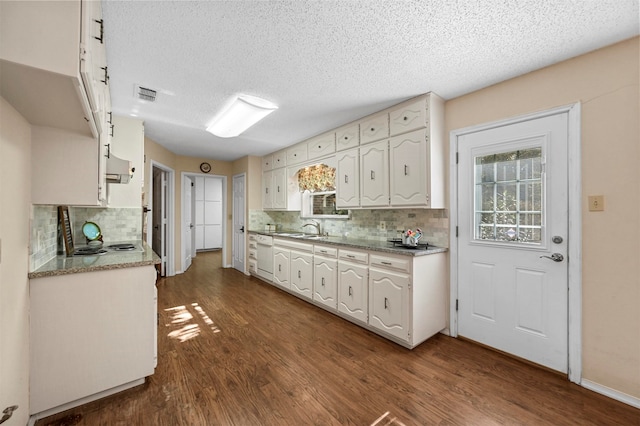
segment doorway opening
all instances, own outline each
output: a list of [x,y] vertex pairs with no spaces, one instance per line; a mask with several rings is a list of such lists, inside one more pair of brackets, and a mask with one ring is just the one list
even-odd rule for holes
[[161,259],[160,270],[160,276],[175,276],[174,224],[175,174],[174,170],[158,162],[151,160],[149,182],[151,182],[149,194],[149,207],[146,223],[146,239],[147,243]]

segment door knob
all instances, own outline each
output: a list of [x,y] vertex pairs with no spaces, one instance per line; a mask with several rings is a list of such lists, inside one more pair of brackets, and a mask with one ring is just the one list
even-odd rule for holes
[[245,231],[244,226],[241,226],[240,231],[243,232]]
[[540,256],[540,258],[547,258],[552,260],[555,262],[561,262],[564,260],[564,256],[562,254],[558,253],[554,253],[550,256],[545,256],[547,255]]

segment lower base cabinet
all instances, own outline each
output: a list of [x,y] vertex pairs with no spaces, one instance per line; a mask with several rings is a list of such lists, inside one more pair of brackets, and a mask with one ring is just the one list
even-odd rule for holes
[[446,308],[448,304],[447,279],[447,254],[443,252],[411,256],[359,249],[339,249],[329,245],[306,243],[284,239],[274,239],[274,272],[273,283],[292,294],[305,299],[328,311],[410,349],[446,328]]
[[153,265],[37,278],[30,280],[30,412],[34,415],[46,416],[105,395],[114,389],[125,390],[127,385],[141,380],[153,374],[157,359],[157,294],[155,285],[156,271]]
[[368,266],[347,262],[339,261],[338,268],[338,311],[360,322],[367,323],[368,313],[368,290],[369,284],[367,279],[368,275]]

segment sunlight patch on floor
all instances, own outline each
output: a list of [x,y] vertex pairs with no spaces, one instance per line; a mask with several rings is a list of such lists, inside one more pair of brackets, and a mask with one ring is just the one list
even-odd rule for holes
[[[201,333],[201,327],[197,322],[199,318],[211,329],[213,333],[217,333],[221,332],[220,328],[216,326],[206,312],[197,303],[193,303],[189,306],[183,305],[165,309],[166,312],[169,312],[169,323],[165,326],[175,328],[168,333],[168,337],[183,342],[199,336]],[[195,311],[195,316],[190,310]]]
[[406,426],[406,425],[398,420],[396,416],[393,415],[388,411],[381,416],[372,423],[371,426]]

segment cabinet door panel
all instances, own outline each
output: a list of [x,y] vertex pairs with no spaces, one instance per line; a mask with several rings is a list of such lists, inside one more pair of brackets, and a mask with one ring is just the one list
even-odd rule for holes
[[313,289],[314,287],[313,300],[336,310],[337,307],[337,260],[333,259],[328,259],[317,256],[314,256],[314,280]]
[[337,154],[336,196],[336,204],[338,208],[358,207],[360,203],[359,182],[360,182],[359,167],[359,158],[358,149]]
[[274,263],[273,276],[273,282],[281,287],[290,288],[289,273],[289,259],[290,254],[289,250],[281,249],[276,247],[273,251],[273,259]]
[[327,134],[317,136],[307,142],[308,156],[309,160],[317,158],[328,155],[335,152],[335,131]]
[[339,151],[357,147],[360,143],[359,124],[343,127],[337,130],[336,135],[336,150]]
[[300,163],[307,160],[308,156],[307,150],[307,146],[304,142],[291,147],[286,150],[286,162],[288,165],[292,165]]
[[273,208],[280,209],[285,209],[287,206],[287,190],[286,169],[282,168],[273,171]]
[[360,205],[364,207],[385,206],[389,205],[389,168],[388,141],[382,141],[360,149],[361,180],[360,178],[361,194]]
[[389,146],[390,158],[390,202],[392,206],[404,206],[408,205],[425,206],[427,202],[427,153],[426,130],[422,129],[404,135],[391,138]]
[[273,209],[273,171],[268,171],[263,173],[262,184],[263,209]]
[[368,305],[368,284],[367,277],[369,267],[346,262],[340,262],[338,266],[338,311],[348,315],[363,322],[367,323]]
[[408,330],[409,320],[409,284],[410,280],[408,275],[395,273],[380,269],[370,268],[369,275],[369,307],[370,311],[369,320],[369,325],[394,336],[404,340],[409,340]]
[[291,251],[290,258],[290,274],[291,290],[309,299],[312,299],[313,281],[313,256],[309,254]]
[[425,128],[428,124],[427,111],[426,107],[427,101],[425,97],[421,97],[421,99],[403,107],[390,111],[390,133],[392,136],[404,133],[421,128]]
[[383,113],[360,123],[360,143],[363,144],[386,138],[389,136],[389,117],[388,113]]

